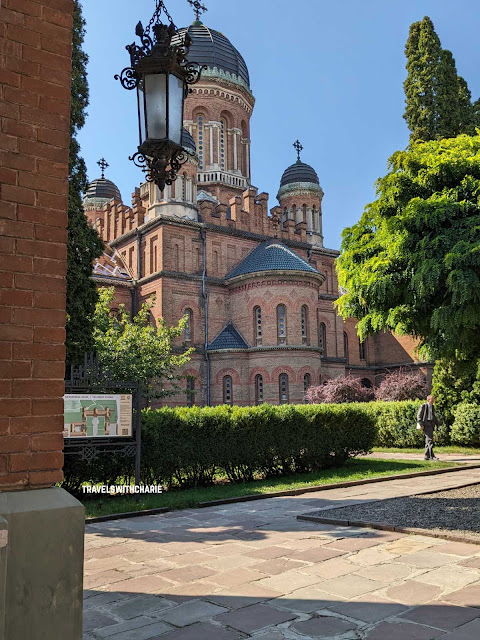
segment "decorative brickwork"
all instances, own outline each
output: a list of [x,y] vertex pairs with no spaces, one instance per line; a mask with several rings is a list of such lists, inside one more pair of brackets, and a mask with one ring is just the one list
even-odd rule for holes
[[[361,355],[354,321],[343,322],[334,309],[338,288],[334,262],[339,252],[324,247],[322,231],[322,190],[315,169],[299,160],[284,172],[277,197],[280,206],[269,207],[269,195],[250,185],[250,120],[255,101],[248,86],[228,71],[211,66],[186,100],[184,125],[195,141],[197,156],[191,158],[173,186],[160,193],[154,185],[144,184],[134,192],[132,209],[115,199],[100,208],[86,205],[86,215],[120,257],[132,275],[137,304],[154,295],[153,316],[174,325],[190,309],[192,330],[187,345],[197,347],[187,373],[195,378],[195,403],[221,404],[225,399],[224,380],[228,376],[229,396],[235,404],[250,405],[259,401],[255,378],[262,375],[262,401],[276,403],[282,399],[280,375],[290,402],[303,402],[306,374],[311,384],[349,372],[375,384],[389,367],[401,365],[417,366],[413,342],[386,334],[369,340]],[[258,262],[256,254],[232,277],[226,277],[266,240],[285,246],[277,254],[293,252],[308,265],[280,260],[269,272],[265,265],[252,268]],[[186,405],[188,396],[185,382],[185,393],[168,400],[170,404]],[[110,283],[116,286],[118,300],[127,293],[111,278]],[[279,326],[278,306],[284,307],[281,332]],[[202,55],[215,56],[203,48]],[[238,348],[225,348],[236,341]]]
[[63,453],[63,406],[65,354],[65,292],[71,49],[73,1],[69,0],[3,0],[0,9],[0,113],[1,121],[0,144],[0,284],[0,486],[1,490],[50,486],[62,479]]

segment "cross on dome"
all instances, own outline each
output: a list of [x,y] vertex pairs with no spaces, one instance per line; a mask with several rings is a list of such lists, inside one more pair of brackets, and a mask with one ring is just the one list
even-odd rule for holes
[[297,160],[300,161],[300,154],[304,147],[302,145],[299,141],[298,138],[295,143],[293,145],[297,152]]
[[109,167],[109,165],[103,157],[96,163],[100,166],[102,173],[101,178],[103,179],[105,176],[105,169]]
[[192,7],[196,16],[196,20],[199,21],[200,19],[200,14],[205,12],[208,11],[208,10],[205,5],[201,4],[202,3],[198,0],[188,0],[189,3]]

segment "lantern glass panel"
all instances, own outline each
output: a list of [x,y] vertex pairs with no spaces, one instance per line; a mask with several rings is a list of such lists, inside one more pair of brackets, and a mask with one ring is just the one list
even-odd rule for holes
[[138,108],[139,122],[139,129],[140,145],[145,141],[147,137],[146,132],[146,122],[145,118],[146,114],[145,112],[144,95],[143,88],[142,90],[139,85],[137,89]]
[[169,77],[169,127],[168,138],[177,144],[181,145],[181,138],[183,123],[184,84],[182,80],[172,74]]
[[144,79],[145,95],[145,103],[147,127],[147,137],[150,139],[165,139],[167,136],[167,112],[166,107],[167,99],[166,74],[147,74]]

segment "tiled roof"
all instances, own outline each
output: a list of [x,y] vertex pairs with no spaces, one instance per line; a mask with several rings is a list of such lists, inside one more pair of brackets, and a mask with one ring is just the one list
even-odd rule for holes
[[311,272],[317,274],[319,273],[316,269],[293,251],[279,242],[271,241],[267,241],[258,246],[238,265],[226,276],[226,280],[245,274],[263,271],[283,270],[287,270]]
[[247,349],[248,345],[231,322],[230,322],[208,346],[208,350],[237,349]]
[[292,183],[309,183],[319,184],[319,179],[315,170],[309,165],[298,160],[298,161],[286,169],[281,179],[281,186]]
[[94,263],[93,276],[101,276],[114,278],[126,281],[133,279],[122,261],[120,256],[108,247],[106,247],[105,251]]

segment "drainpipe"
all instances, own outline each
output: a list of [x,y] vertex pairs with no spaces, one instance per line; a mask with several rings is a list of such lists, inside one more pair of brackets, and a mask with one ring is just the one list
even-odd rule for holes
[[210,360],[208,350],[209,339],[208,328],[208,295],[206,291],[206,232],[204,227],[202,225],[200,232],[203,244],[203,260],[202,283],[202,293],[204,309],[205,325],[205,342],[204,346],[205,350],[206,372],[206,405],[210,407],[211,401],[211,385],[210,381],[211,371]]

